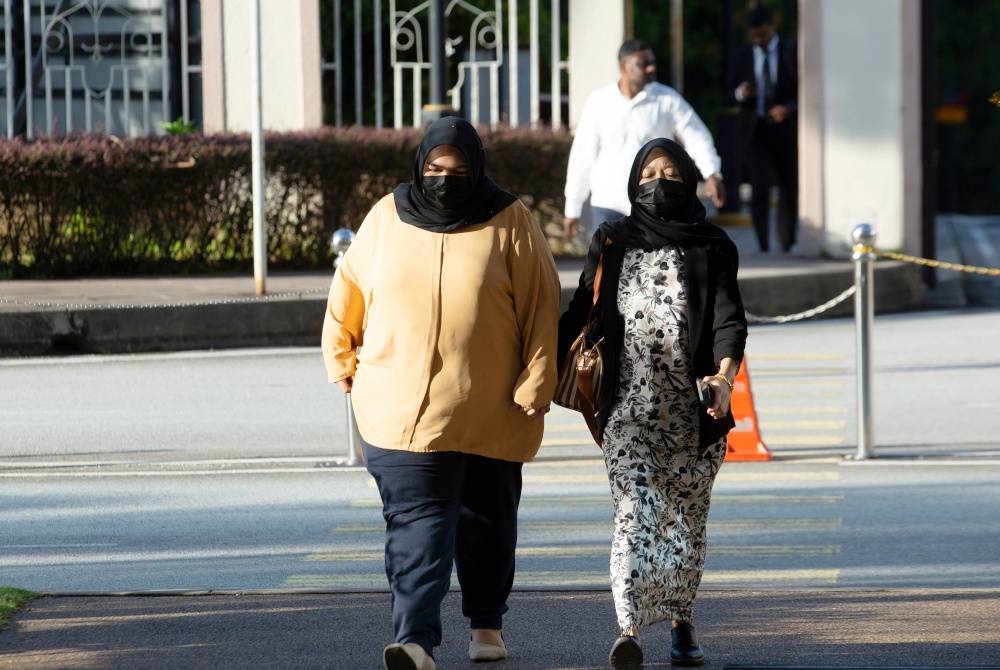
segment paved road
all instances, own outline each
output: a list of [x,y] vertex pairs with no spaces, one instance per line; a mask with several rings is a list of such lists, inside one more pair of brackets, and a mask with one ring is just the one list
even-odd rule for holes
[[[0,362],[0,538],[7,550],[0,558],[0,581],[47,592],[170,589],[382,589],[380,521],[375,492],[363,471],[328,466],[344,444],[342,397],[324,382],[318,353],[308,350]],[[885,457],[869,463],[844,463],[839,455],[853,451],[853,333],[849,320],[753,328],[749,353],[751,376],[764,433],[778,460],[764,464],[727,464],[718,482],[711,519],[707,588],[870,587],[999,587],[1000,570],[991,558],[1000,554],[1000,390],[992,383],[1000,357],[987,343],[1000,341],[1000,313],[961,311],[880,318],[876,330],[876,438]],[[567,413],[555,413],[548,423],[544,459],[527,467],[521,530],[518,588],[605,588],[610,508],[602,468],[580,422]]]
[[[63,592],[95,591],[249,589],[383,590],[382,527],[376,494],[362,471],[329,470],[288,474],[203,474],[199,475],[7,478],[0,493],[0,521],[6,549],[0,559],[1,581],[36,590]],[[861,465],[821,462],[776,464],[727,464],[717,484],[709,527],[710,547],[705,587],[1000,587],[1000,509],[1000,465],[971,465],[878,463]],[[535,463],[526,469],[520,528],[518,588],[606,589],[610,511],[602,467],[597,461]]]

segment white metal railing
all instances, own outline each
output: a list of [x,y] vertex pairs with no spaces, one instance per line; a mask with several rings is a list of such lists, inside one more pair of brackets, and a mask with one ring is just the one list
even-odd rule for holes
[[4,93],[0,101],[4,109],[2,117],[5,127],[5,133],[8,138],[14,137],[14,67],[15,69],[13,42],[13,25],[12,0],[3,0],[2,5],[3,14],[2,18],[3,24],[4,48],[3,53],[0,57],[0,70],[3,76]]
[[[563,57],[564,44],[560,33],[567,18],[561,4],[567,0],[550,0],[549,36],[543,38],[539,0],[519,4],[518,0],[445,0],[445,15],[450,26],[444,49],[449,60],[461,53],[455,80],[446,87],[449,102],[473,123],[540,126],[542,118],[542,40],[547,38],[552,56],[548,65],[550,81],[551,125],[563,126],[562,102],[567,64]],[[353,0],[353,26],[344,27],[344,0],[324,0],[333,12],[327,46],[330,55],[322,61],[323,72],[333,76],[327,100],[329,116],[336,125],[345,124],[345,109],[353,102],[353,123],[374,118],[374,126],[383,128],[383,57],[388,49],[391,75],[392,127],[419,126],[430,69],[430,46],[427,41],[431,0],[390,0],[385,14],[381,0]],[[345,31],[353,28],[353,63],[349,63],[343,47]],[[521,43],[517,21],[527,10],[529,33],[526,45]],[[363,83],[371,82],[373,100],[365,100]],[[353,73],[353,91],[345,91],[345,81]],[[369,43],[363,43],[366,25],[372,26]],[[387,24],[389,43],[383,47],[382,34]],[[527,55],[526,67],[522,65],[521,56]],[[457,33],[460,24],[465,32]]]
[[[202,117],[191,90],[200,91],[202,67],[199,51],[190,47],[200,41],[200,0],[179,0],[178,24],[168,25],[168,0],[2,0],[3,52],[0,56],[0,104],[4,108],[0,116],[8,138],[20,130],[30,139],[40,134],[55,135],[79,131],[102,132],[131,136],[161,133],[164,122],[171,119],[172,97],[179,93],[180,116],[189,121]],[[171,46],[177,47],[179,81],[172,81]],[[23,68],[23,83],[15,82],[16,68]]]
[[[35,94],[27,96],[27,136],[32,139],[37,124],[50,134],[83,130],[136,135],[153,133],[169,116],[170,77],[166,46],[168,42],[167,19],[162,0],[152,0],[111,3],[96,1],[59,4],[50,15],[45,4],[24,0],[26,42],[34,34],[38,39],[38,52],[41,57],[40,72],[36,73],[30,63],[26,64],[26,82],[41,82],[44,93],[43,116],[37,120],[34,111]],[[62,100],[56,100],[57,88],[61,86]]]
[[[201,50],[197,50],[197,56],[193,59],[190,46],[192,42],[201,44],[200,0],[180,0],[180,29],[181,89],[182,117],[184,121],[191,121],[195,118],[201,118],[200,109],[195,115],[192,100],[192,83],[196,82],[194,88],[199,89],[202,83],[203,68]],[[197,29],[193,29],[192,18],[196,21]]]

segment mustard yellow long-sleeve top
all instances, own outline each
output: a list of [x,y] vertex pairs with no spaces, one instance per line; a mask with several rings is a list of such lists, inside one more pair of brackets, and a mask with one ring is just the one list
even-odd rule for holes
[[392,195],[382,198],[367,216],[333,277],[322,335],[322,351],[330,383],[353,376],[353,403],[359,431],[367,442],[379,448],[421,452],[456,451],[517,462],[531,461],[540,446],[544,424],[540,417],[530,418],[511,405],[539,408],[550,404],[556,383],[556,355],[560,286],[553,259],[542,233],[519,200],[485,223],[471,225],[449,233],[430,232],[399,220]]

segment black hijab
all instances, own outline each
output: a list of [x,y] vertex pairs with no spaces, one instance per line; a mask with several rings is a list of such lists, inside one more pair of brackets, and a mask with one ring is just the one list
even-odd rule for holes
[[[451,232],[464,226],[488,221],[505,208],[516,201],[516,197],[498,187],[485,173],[485,154],[480,137],[473,126],[459,117],[445,117],[435,121],[428,126],[417,152],[413,170],[412,182],[400,184],[393,193],[398,216],[405,222],[433,232]],[[424,166],[431,151],[442,144],[456,146],[466,161],[473,184],[473,195],[459,207],[446,209],[435,206],[425,195],[422,185]]]
[[[689,247],[709,245],[728,239],[721,229],[705,221],[705,209],[696,195],[699,173],[692,159],[679,143],[663,138],[656,138],[646,143],[637,154],[629,176],[628,195],[632,205],[630,214],[624,218],[602,224],[601,229],[615,242],[629,247],[650,250],[672,244]],[[642,169],[648,155],[656,148],[662,149],[676,166],[683,181],[686,197],[668,219],[660,218],[635,203]]]

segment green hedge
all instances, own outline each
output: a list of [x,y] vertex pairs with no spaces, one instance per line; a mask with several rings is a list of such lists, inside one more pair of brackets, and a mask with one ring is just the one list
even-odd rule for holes
[[[40,277],[247,270],[252,264],[252,217],[250,141],[246,135],[185,135],[128,139],[105,136],[83,135],[28,143],[20,140],[0,141],[0,277]],[[314,132],[269,134],[266,139],[268,249],[271,267],[289,269],[329,267],[331,259],[328,242],[331,232],[340,227],[356,228],[375,201],[409,178],[419,135],[415,130],[327,129]],[[489,173],[503,186],[520,196],[545,228],[560,217],[563,186],[570,136],[543,131],[503,129],[484,133]]]

